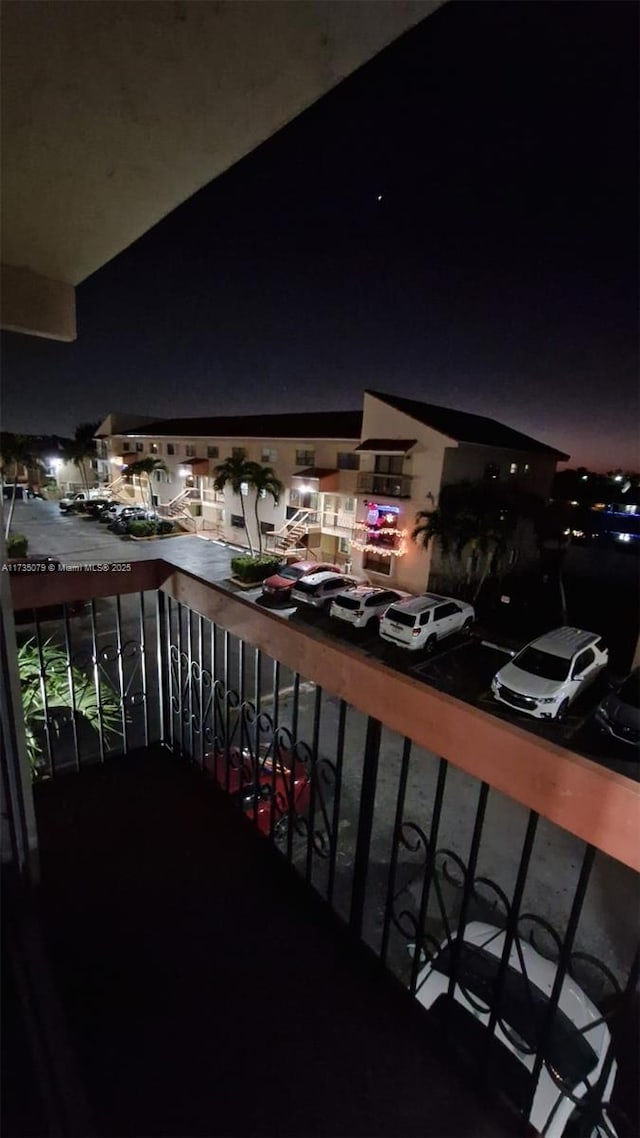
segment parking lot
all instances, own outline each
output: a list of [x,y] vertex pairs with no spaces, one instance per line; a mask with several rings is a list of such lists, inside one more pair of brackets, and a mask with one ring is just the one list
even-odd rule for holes
[[[490,679],[508,655],[477,637],[467,640],[450,638],[431,657],[389,648],[376,634],[347,632],[329,617],[287,607],[275,610],[283,620],[312,624],[320,636],[345,638],[390,668],[398,668],[431,685],[573,748],[631,777],[638,778],[640,764],[628,757],[613,755],[609,743],[601,740],[590,719],[600,691],[587,692],[563,724],[541,723],[497,706],[490,697]],[[97,523],[78,517],[60,517],[55,503],[18,503],[15,529],[28,534],[30,552],[55,556],[67,564],[93,560],[128,561],[160,556],[221,585],[228,576],[232,550],[221,544],[189,536],[143,542],[122,541]],[[602,855],[597,856],[578,934],[577,946],[607,962],[621,978],[628,969],[634,944],[640,896],[637,875]],[[560,929],[565,926],[584,844],[543,819],[538,830],[526,905]],[[379,942],[400,768],[401,739],[387,731],[383,732],[364,932],[374,946]],[[365,727],[365,717],[351,708],[346,721],[343,784],[338,831],[336,903],[346,910],[357,828]],[[517,803],[492,790],[477,871],[497,882],[508,893],[512,887],[528,813]],[[439,843],[466,859],[470,845],[478,793],[477,780],[451,767],[446,808],[442,818]],[[430,823],[438,757],[415,749],[413,754],[404,817],[426,829]],[[339,710],[337,699],[322,692],[320,755],[334,756]],[[304,683],[300,690],[298,738],[311,741],[316,700],[315,685]],[[401,860],[398,888],[404,890],[407,907],[415,910],[417,870],[406,851]],[[289,723],[292,705],[291,675],[283,668],[278,675],[278,722]],[[100,643],[103,648],[114,642],[115,603],[105,600],[99,602]],[[122,609],[124,640],[135,641],[140,632],[136,598],[128,598]],[[74,624],[74,646],[79,658],[90,649],[90,622],[82,616]],[[263,710],[272,711],[275,703],[274,674],[264,663]],[[246,698],[251,698],[252,656],[246,652]],[[260,588],[241,591],[246,599],[263,607]],[[231,643],[230,672],[239,669],[238,645]],[[321,889],[325,867],[316,859],[313,878]],[[138,738],[132,733],[130,747],[142,741],[138,717]],[[146,678],[153,702],[153,671]],[[132,691],[140,680],[132,673]]]

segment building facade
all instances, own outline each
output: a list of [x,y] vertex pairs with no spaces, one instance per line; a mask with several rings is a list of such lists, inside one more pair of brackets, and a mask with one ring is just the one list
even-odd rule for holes
[[216,467],[228,457],[242,457],[273,469],[285,488],[277,504],[269,495],[258,501],[249,484],[241,487],[252,546],[283,551],[307,548],[314,557],[344,565],[378,583],[389,583],[416,593],[427,588],[433,555],[410,540],[417,513],[436,508],[442,485],[465,480],[508,480],[544,498],[548,497],[557,462],[568,456],[492,420],[367,390],[362,412],[310,413],[210,419],[162,420],[112,431],[109,419],[100,427],[101,460],[109,470],[112,483],[127,465],[152,455],[167,467],[152,474],[153,494],[159,506],[188,509],[195,530],[244,547],[247,543],[240,497],[229,488],[215,490]]

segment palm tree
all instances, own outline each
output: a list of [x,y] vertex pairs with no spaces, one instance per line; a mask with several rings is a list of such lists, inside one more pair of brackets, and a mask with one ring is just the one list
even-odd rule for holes
[[146,476],[147,500],[149,511],[153,510],[153,495],[151,481],[152,474],[160,471],[167,473],[168,469],[163,460],[154,456],[147,456],[146,458],[138,460],[126,467],[123,473],[126,475],[131,475],[133,478],[138,477],[142,500],[145,501],[145,495],[142,476]]
[[26,435],[6,433],[0,437],[0,455],[2,459],[2,476],[3,498],[5,475],[13,466],[13,485],[11,498],[5,524],[5,541],[8,539],[14,515],[18,478],[20,467],[34,463],[33,450],[33,441],[30,436]]
[[257,464],[249,461],[243,456],[229,456],[222,463],[215,467],[214,474],[214,488],[218,491],[223,491],[228,484],[235,495],[239,496],[244,529],[251,556],[255,555],[248,526],[242,487],[253,485],[253,479]]
[[85,464],[87,459],[95,458],[97,451],[95,435],[100,422],[82,422],[75,427],[74,438],[65,448],[65,457],[74,463],[80,472],[84,487],[88,490],[88,477]]
[[262,537],[259,515],[259,502],[268,495],[273,499],[273,503],[277,506],[284,491],[284,485],[278,478],[272,467],[253,463],[253,470],[250,481],[250,485],[255,491],[255,500],[254,505],[259,555],[263,552]]
[[[448,560],[452,576],[456,583],[470,589],[479,566],[481,571],[475,582],[473,601],[477,600],[487,577],[496,570],[510,538],[515,532],[521,519],[534,519],[540,506],[539,500],[533,495],[524,493],[516,487],[491,483],[466,481],[442,487],[438,507],[431,512],[418,512],[411,538],[427,547],[432,540],[437,542],[444,557]],[[462,564],[465,554],[467,562],[466,572]]]

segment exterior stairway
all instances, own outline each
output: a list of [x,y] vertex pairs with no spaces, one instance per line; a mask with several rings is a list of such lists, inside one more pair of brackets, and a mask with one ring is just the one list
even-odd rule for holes
[[304,547],[303,539],[308,533],[308,519],[313,511],[306,509],[300,509],[277,531],[268,535],[269,541],[269,548],[275,552],[284,554]]
[[164,504],[159,504],[156,508],[159,515],[164,518],[170,519],[187,531],[192,533],[197,531],[197,520],[192,514],[189,509],[189,503],[192,499],[194,495],[193,489],[189,488],[184,490],[168,503]]

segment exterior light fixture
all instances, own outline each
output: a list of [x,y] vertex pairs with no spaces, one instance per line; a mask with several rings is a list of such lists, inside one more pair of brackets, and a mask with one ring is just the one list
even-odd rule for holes
[[179,477],[183,477],[185,478],[189,476],[190,472],[189,470],[183,467],[179,467],[178,473]]

